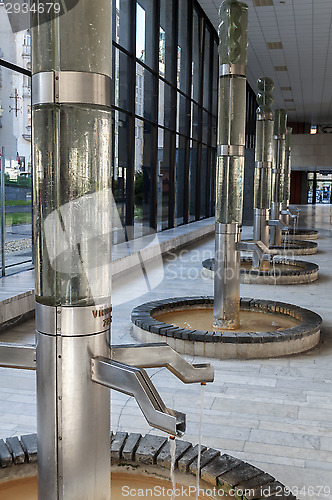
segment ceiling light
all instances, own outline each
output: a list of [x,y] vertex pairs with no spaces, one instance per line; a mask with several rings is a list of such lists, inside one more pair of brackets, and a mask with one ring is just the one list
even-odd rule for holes
[[282,43],[280,42],[267,42],[267,47],[269,50],[273,50],[282,49],[283,47]]
[[275,71],[287,71],[287,66],[276,66],[274,67]]
[[258,7],[273,6],[273,0],[253,0],[253,2],[254,6]]

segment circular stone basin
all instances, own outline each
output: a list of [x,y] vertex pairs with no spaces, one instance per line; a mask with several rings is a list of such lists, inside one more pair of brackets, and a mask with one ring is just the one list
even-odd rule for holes
[[[130,492],[137,492],[136,497],[153,499],[160,498],[170,499],[171,496],[168,494],[172,488],[171,482],[164,479],[142,475],[126,473],[112,473],[111,482],[111,500],[123,500],[124,496],[131,497]],[[38,485],[37,476],[21,479],[9,481],[0,485],[0,498],[11,500],[38,500]],[[178,499],[186,498],[194,500],[196,497],[195,493],[190,494],[189,486],[184,491],[188,491],[188,495],[177,495]],[[204,495],[204,498],[212,498],[212,495]],[[156,494],[148,494],[151,490]],[[200,495],[197,497],[202,500],[203,496]],[[165,492],[165,495],[159,493],[157,492]]]
[[[252,267],[252,257],[241,257],[241,262],[240,275],[241,283],[250,284],[300,284],[309,283],[317,280],[319,268],[317,264],[297,260],[285,259],[280,260],[274,259],[274,264],[269,264],[269,268],[266,270],[259,270]],[[214,259],[208,259],[202,262],[203,268],[203,275],[209,278],[214,278]]]
[[312,255],[317,253],[318,245],[316,242],[311,241],[291,240],[290,242],[288,238],[282,241],[282,245],[278,246],[279,245],[270,245],[270,249],[275,251],[275,255],[285,255],[291,257],[297,255]]
[[[237,330],[220,330],[213,328],[212,323],[213,297],[186,297],[169,299],[147,303],[137,307],[132,312],[132,320],[134,324],[133,333],[136,338],[144,342],[157,342],[165,339],[168,344],[180,353],[224,359],[239,358],[247,359],[273,357],[292,354],[306,351],[316,346],[320,338],[320,327],[322,320],[320,316],[313,312],[293,305],[273,301],[242,298],[240,302],[241,328]],[[206,322],[201,318],[206,315]]]
[[282,235],[287,237],[287,239],[308,240],[314,240],[318,239],[318,231],[316,230],[301,228],[296,228],[295,231],[292,229],[288,232],[284,230],[282,231]]
[[[254,488],[255,498],[270,498],[277,490],[281,498],[287,498],[290,490],[269,474],[254,466],[219,450],[202,445],[201,467],[198,471],[198,446],[181,439],[175,439],[175,452],[174,477],[176,485],[175,498],[196,498],[196,484],[198,472],[200,477],[199,488],[200,486],[199,498],[212,498],[226,500],[234,498],[243,498],[245,492],[254,491],[249,489]],[[172,485],[170,481],[171,455],[170,441],[164,436],[121,432],[117,432],[111,439],[111,484],[112,500],[121,500],[125,497],[132,498],[171,498]],[[4,455],[0,456],[0,498],[6,500],[37,500],[37,435],[24,435],[15,442],[15,453],[11,447],[12,441],[6,439],[6,444],[2,441],[2,447],[8,448],[5,461]],[[16,464],[16,454],[21,446],[25,446],[28,442],[30,443],[24,454],[25,458]],[[154,497],[151,491],[158,487]],[[250,488],[247,482],[253,483]],[[162,488],[166,489],[160,494]]]

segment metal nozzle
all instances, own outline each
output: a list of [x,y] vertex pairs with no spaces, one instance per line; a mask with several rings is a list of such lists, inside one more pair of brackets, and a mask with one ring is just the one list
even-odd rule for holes
[[281,210],[280,214],[283,215],[287,215],[291,217],[292,219],[296,219],[298,216],[298,214],[296,214],[292,213],[289,209],[285,210]]
[[238,244],[238,250],[253,252],[253,268],[259,268],[262,261],[266,260],[268,261],[274,253],[272,249],[271,251],[263,242],[259,241],[240,241]]
[[173,435],[182,436],[186,428],[186,417],[183,413],[167,408],[150,379],[144,370],[129,365],[105,358],[99,357],[91,360],[92,381],[93,381],[134,397],[142,411],[149,424],[154,427]]
[[148,368],[165,367],[170,371],[184,383],[209,382],[213,382],[214,378],[214,368],[209,364],[190,364],[166,343],[139,344],[134,344],[111,346],[111,356],[112,360],[140,368]]
[[278,228],[283,230],[287,230],[288,228],[282,221],[278,219],[277,220],[271,219],[273,220],[269,220],[268,223],[269,226],[273,226],[278,227]]

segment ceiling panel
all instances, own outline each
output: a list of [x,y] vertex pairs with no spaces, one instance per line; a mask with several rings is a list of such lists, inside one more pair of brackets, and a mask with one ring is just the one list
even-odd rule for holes
[[[314,124],[332,123],[332,37],[331,33],[332,25],[332,0],[284,0],[285,4],[275,0],[271,2],[247,0],[249,9],[248,80],[254,91],[257,90],[257,78],[264,76],[269,76],[275,81],[276,87],[274,95],[276,108],[296,107],[296,111],[288,113],[290,121],[304,121]],[[219,22],[218,6],[221,2],[214,0],[198,0],[217,30]],[[266,47],[268,42],[281,42],[284,48],[270,50]],[[287,72],[274,70],[275,66],[287,66]],[[279,89],[283,86],[292,86],[292,91],[283,91]],[[284,98],[294,98],[294,103],[285,103]],[[268,6],[255,6],[255,4],[273,3]]]

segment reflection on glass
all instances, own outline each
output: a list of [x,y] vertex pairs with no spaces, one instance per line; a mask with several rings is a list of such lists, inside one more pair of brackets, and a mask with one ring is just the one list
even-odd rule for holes
[[154,77],[152,73],[137,62],[136,65],[136,83],[135,106],[135,110],[136,114],[149,120],[154,121]]
[[159,80],[159,94],[158,117],[158,124],[164,126],[168,128],[172,128],[172,91],[171,87],[163,82],[164,81]]
[[143,62],[145,61],[145,11],[142,6],[138,3],[137,2],[137,6],[136,33],[136,57]]
[[177,95],[177,124],[176,131],[181,134],[188,136],[188,130],[189,126],[188,119],[188,112],[187,110],[189,109],[190,103],[188,99],[178,92]]
[[189,180],[189,222],[196,220],[196,201],[197,187],[198,189],[197,182],[197,174],[198,152],[198,142],[191,140],[190,143],[190,157]]
[[193,45],[192,50],[193,50],[192,73],[192,97],[196,102],[200,102],[200,85],[201,77],[200,79],[201,61],[201,49],[200,51],[201,43],[201,27],[200,18],[198,14],[194,8],[193,15]]
[[[129,153],[128,149],[129,135],[129,119],[127,114],[116,111],[114,113],[114,155],[113,178],[113,194],[119,216],[119,220],[117,220],[113,217],[114,224],[113,227],[113,243],[120,243],[124,235],[121,227],[126,225],[126,197],[127,175],[129,164]],[[121,226],[116,229],[117,225]]]
[[178,48],[177,52],[178,56],[177,67],[177,85],[179,89],[186,93],[188,92],[188,71],[189,67],[188,46],[188,0],[179,0],[178,23]]
[[155,51],[158,46],[158,41],[154,38],[155,15],[156,2],[153,0],[137,0],[136,21],[136,55],[137,59],[143,62],[148,66],[155,70],[155,60],[154,62]]
[[[131,9],[132,4],[131,0],[117,0],[113,3],[113,39],[120,45],[128,50],[130,47],[130,35]],[[114,9],[114,3],[116,4]]]
[[176,164],[175,187],[175,225],[178,226],[184,222],[184,198],[186,178],[186,151],[187,139],[181,136],[177,135],[176,138]]
[[160,13],[159,44],[159,74],[168,80],[168,81],[173,82],[174,78],[172,61],[173,59],[173,27],[173,0],[160,0]]
[[[7,4],[8,11],[12,10],[13,14],[9,17],[6,11],[5,2],[0,2],[0,12],[1,36],[0,57],[6,61],[7,61],[23,68],[27,68],[27,64],[31,62],[31,36],[28,27],[30,25],[24,26],[24,22],[23,22],[20,30],[14,33],[10,21],[15,22],[15,18],[23,17],[24,14],[13,13],[15,7],[19,9],[22,7],[22,2],[18,3],[12,2]],[[15,31],[15,27],[13,23],[14,31]]]
[[206,208],[207,192],[207,179],[208,171],[210,166],[208,160],[208,149],[206,146],[202,146],[201,167],[200,190],[200,218],[204,218],[204,217],[208,216]]
[[142,120],[136,119],[135,122],[135,204],[134,208],[135,226],[135,237],[139,237],[147,233],[145,229],[149,227],[152,216],[152,194],[153,158],[153,130],[150,124]]
[[213,72],[212,93],[212,114],[217,117],[218,107],[218,103],[217,99],[218,95],[218,84],[219,80],[218,73],[218,69],[219,65],[218,60],[218,46],[216,42],[217,41],[214,41],[213,46],[214,46],[213,57]]
[[162,230],[168,228],[169,197],[170,177],[171,142],[172,136],[171,132],[158,128],[158,170],[157,193],[157,229]]
[[205,32],[204,58],[203,86],[203,107],[210,110],[210,84],[212,75],[212,71],[210,71],[210,40],[211,36],[210,32],[206,27]]
[[118,49],[113,47],[113,71],[114,79],[113,77],[114,85],[114,103],[116,107],[119,107],[125,110],[129,110],[129,76],[130,66],[129,68],[130,61],[129,57]]
[[[4,159],[3,157],[5,192],[5,225],[4,229],[5,235],[5,256],[6,274],[31,266],[32,260],[32,251],[31,200],[32,196],[31,191],[32,162],[31,153],[31,100],[30,93],[31,85],[30,78],[3,67],[0,70],[0,77],[2,84],[0,88],[0,148],[4,147]],[[24,267],[17,268],[16,265],[24,263]],[[30,41],[30,34],[26,42]]]

